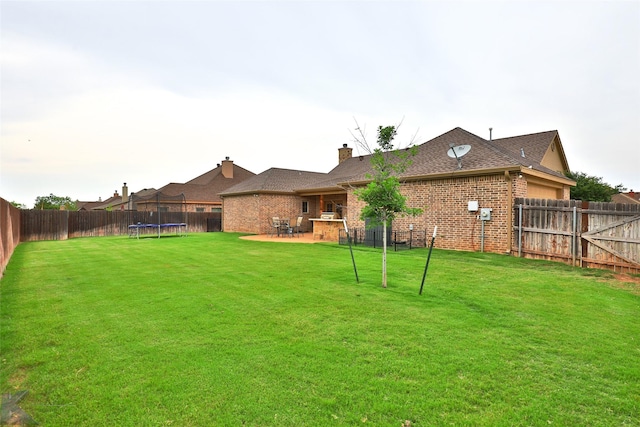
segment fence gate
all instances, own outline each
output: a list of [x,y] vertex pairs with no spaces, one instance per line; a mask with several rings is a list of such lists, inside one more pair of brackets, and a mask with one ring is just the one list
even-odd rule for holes
[[[603,224],[595,224],[595,226],[583,225],[588,231],[581,232],[582,246],[582,266],[599,268],[612,266],[614,270],[620,268],[640,271],[640,215],[639,215]],[[596,218],[596,214],[591,214],[587,220],[591,223]]]
[[605,268],[621,272],[640,273],[640,205],[597,202],[585,202],[573,200],[554,200],[517,198],[514,205],[514,245],[519,256],[559,261],[588,268]]
[[222,230],[222,226],[221,213],[216,212],[211,214],[212,216],[211,218],[207,218],[207,226],[206,231],[209,232],[219,232]]

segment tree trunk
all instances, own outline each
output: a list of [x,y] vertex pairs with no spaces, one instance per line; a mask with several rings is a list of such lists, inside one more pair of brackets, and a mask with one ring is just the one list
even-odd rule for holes
[[386,218],[383,222],[383,241],[382,264],[382,287],[385,288],[387,287],[387,230],[387,223]]

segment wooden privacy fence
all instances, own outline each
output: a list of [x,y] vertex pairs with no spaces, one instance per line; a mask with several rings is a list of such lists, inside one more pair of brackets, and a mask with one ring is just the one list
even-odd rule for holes
[[[68,211],[46,210],[21,210],[21,219],[20,241],[55,240],[64,240],[69,238],[101,236],[128,235],[128,225],[142,223],[157,223],[157,213],[146,211]],[[187,213],[173,212],[161,212],[162,218],[162,223],[186,223],[188,232],[203,232],[210,231],[209,220],[219,218],[221,214],[216,212],[191,212]]]
[[13,253],[15,248],[20,243],[20,210],[4,199],[0,198],[0,278],[2,277],[5,269]]
[[640,204],[623,204],[569,200],[553,200],[516,198],[514,205],[514,239],[512,251],[522,257],[553,260],[587,268],[605,268],[620,272],[640,273]]

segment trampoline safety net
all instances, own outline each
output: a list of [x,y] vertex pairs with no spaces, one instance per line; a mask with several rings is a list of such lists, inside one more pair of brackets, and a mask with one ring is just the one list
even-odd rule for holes
[[187,217],[186,200],[183,193],[172,195],[158,191],[152,194],[140,196],[134,193],[130,195],[128,208],[129,216],[129,237],[140,237],[146,235],[151,235],[160,237],[164,234],[186,236],[187,232]]

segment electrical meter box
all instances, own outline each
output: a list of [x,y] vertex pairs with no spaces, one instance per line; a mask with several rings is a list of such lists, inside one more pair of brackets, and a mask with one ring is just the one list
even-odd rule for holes
[[490,208],[481,208],[480,211],[480,219],[484,221],[487,221],[491,219],[491,215],[492,209]]

